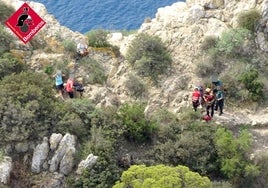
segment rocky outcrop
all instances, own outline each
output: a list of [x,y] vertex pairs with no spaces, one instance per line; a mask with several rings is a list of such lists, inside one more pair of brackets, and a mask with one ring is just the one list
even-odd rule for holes
[[50,145],[50,149],[53,151],[57,149],[56,148],[58,147],[58,145],[60,142],[63,136],[60,134],[53,133],[50,137],[49,141]]
[[94,156],[93,154],[89,154],[86,159],[81,161],[78,166],[76,173],[79,175],[81,175],[84,169],[88,169],[92,168],[93,165],[97,162],[98,156]]
[[43,142],[41,144],[37,145],[34,151],[32,162],[31,168],[32,172],[36,173],[40,173],[43,165],[45,161],[47,158],[49,152],[49,148],[48,139],[46,136],[43,140]]
[[[76,140],[74,135],[66,134],[63,136],[60,134],[53,133],[50,138],[49,140],[45,136],[42,143],[36,146],[36,147],[34,151],[32,162],[31,169],[33,173],[39,173],[43,170],[48,170],[51,172],[59,172],[65,175],[69,174],[73,169],[74,165],[74,155],[76,151],[75,147],[76,145]],[[51,156],[51,158],[48,157]]]
[[[62,160],[65,156],[67,154],[67,155],[70,155],[70,149],[70,148],[74,148],[76,144],[75,137],[73,135],[67,134],[66,134],[62,139],[59,144],[58,148],[55,152],[55,153],[52,158],[50,162],[49,172],[53,172],[57,171]],[[68,154],[67,151],[69,152]]]
[[12,161],[11,157],[5,156],[4,156],[2,161],[0,163],[0,182],[4,184],[7,184],[8,183],[10,178],[10,174],[12,170]]

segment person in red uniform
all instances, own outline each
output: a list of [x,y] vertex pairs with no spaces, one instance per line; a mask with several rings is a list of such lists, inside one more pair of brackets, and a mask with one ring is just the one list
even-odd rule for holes
[[214,93],[210,90],[212,89],[208,88],[205,91],[204,95],[203,98],[204,96],[204,101],[206,105],[206,108],[207,116],[213,117],[214,113],[215,98]]
[[196,87],[193,92],[192,95],[192,104],[194,111],[197,111],[197,108],[200,104],[200,100],[201,94],[198,88]]
[[74,96],[73,88],[74,80],[71,76],[67,81],[65,88],[67,92],[68,93],[70,98],[73,98]]

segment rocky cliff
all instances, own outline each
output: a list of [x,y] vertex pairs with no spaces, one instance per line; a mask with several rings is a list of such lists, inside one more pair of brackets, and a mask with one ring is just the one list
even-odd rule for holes
[[[191,103],[189,95],[193,86],[203,81],[195,75],[195,70],[197,63],[197,58],[202,54],[201,45],[206,36],[215,36],[220,37],[223,32],[230,28],[236,27],[238,16],[241,12],[255,8],[261,12],[262,17],[255,36],[255,42],[263,53],[268,53],[268,0],[242,0],[238,1],[230,0],[188,0],[185,2],[179,2],[167,7],[160,8],[153,19],[142,24],[138,32],[159,36],[168,47],[173,59],[173,68],[168,75],[160,76],[159,86],[151,85],[150,81],[145,79],[145,83],[149,86],[146,95],[141,100],[147,103],[146,112],[151,112],[159,108],[167,107],[172,112],[179,113],[182,107],[191,105]],[[133,71],[124,58],[129,45],[136,35],[124,36],[120,33],[113,33],[108,36],[111,44],[119,47],[122,56],[115,58],[108,53],[104,53],[96,51],[91,51],[90,56],[94,59],[98,60],[104,67],[107,77],[107,81],[104,85],[88,84],[85,87],[85,97],[89,98],[96,102],[98,106],[105,106],[122,104],[128,101],[136,101],[129,95],[126,85],[127,76]],[[52,64],[59,59],[64,57],[65,54],[60,42],[66,39],[69,39],[77,43],[81,33],[74,32],[67,28],[60,25],[52,15],[48,14],[45,8],[41,3],[29,2],[29,5],[46,21],[46,25],[36,37],[39,43],[46,41],[47,45],[45,49],[37,49],[33,50],[33,46],[30,44],[25,45],[18,40],[12,53],[23,54],[24,61],[31,65],[32,69],[41,72],[44,66]],[[64,144],[62,136],[57,140],[55,135],[52,135],[49,140],[45,137],[42,143],[34,143],[17,146],[17,151],[26,152],[30,147],[33,152],[32,167],[32,173],[39,173],[44,170],[56,174],[52,180],[59,179],[55,184],[59,184],[64,178],[63,174],[69,174],[73,167],[72,161],[75,150],[74,138],[70,135],[71,141],[70,147]],[[227,108],[224,116],[216,118],[216,121],[232,126],[243,123],[254,125],[259,124],[268,125],[268,109],[258,109],[258,114],[251,109],[244,110],[239,112],[232,111]],[[9,176],[11,163],[10,158],[5,158],[4,163],[0,163],[0,181],[7,184]],[[17,9],[25,1],[13,0],[15,1],[1,0]],[[267,136],[267,131],[254,130],[256,135],[260,135],[260,138]],[[77,76],[83,78],[89,74],[83,70],[79,70]],[[88,160],[96,161],[97,156],[89,156]],[[266,148],[265,144],[258,146],[258,150]],[[77,174],[81,173],[81,169],[77,169]],[[40,173],[48,178],[48,175]],[[10,146],[12,149],[16,146]],[[81,162],[81,166],[85,165]],[[1,171],[2,168],[6,170]]]

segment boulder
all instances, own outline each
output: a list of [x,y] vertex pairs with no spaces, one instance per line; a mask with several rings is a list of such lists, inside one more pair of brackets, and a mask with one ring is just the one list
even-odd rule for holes
[[43,142],[41,144],[37,145],[34,151],[32,162],[31,169],[33,173],[40,173],[42,168],[43,164],[47,158],[49,151],[48,137],[44,137]]
[[10,178],[10,174],[12,170],[12,161],[11,157],[5,156],[4,157],[3,161],[0,162],[0,182],[4,184],[7,184],[8,183]]
[[50,137],[49,141],[50,145],[50,149],[53,151],[57,149],[56,148],[58,147],[58,145],[60,142],[63,136],[59,133],[60,134],[53,133]]
[[60,142],[58,148],[55,152],[55,153],[52,158],[50,162],[50,166],[49,170],[50,172],[54,172],[57,171],[62,159],[64,159],[63,158],[67,151],[69,151],[69,148],[75,148],[76,143],[75,138],[76,137],[67,133],[64,136]]
[[76,173],[80,175],[81,175],[84,169],[88,169],[92,168],[95,163],[97,162],[98,156],[94,156],[92,153],[88,155],[86,159],[81,161],[78,166]]
[[74,164],[74,157],[75,151],[76,151],[74,147],[71,147],[67,148],[66,152],[61,161],[60,164],[59,170],[61,174],[67,175],[72,171]]

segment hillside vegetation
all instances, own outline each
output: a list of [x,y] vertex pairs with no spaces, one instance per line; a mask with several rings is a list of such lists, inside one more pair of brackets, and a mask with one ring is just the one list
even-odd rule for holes
[[[237,125],[235,128],[224,124],[220,125],[212,121],[208,123],[201,120],[201,110],[194,112],[191,107],[182,107],[179,113],[174,113],[166,107],[159,107],[148,113],[147,104],[149,91],[162,86],[158,84],[171,74],[175,66],[170,50],[159,37],[143,33],[135,33],[136,37],[132,42],[125,58],[118,49],[105,39],[108,32],[100,30],[87,33],[91,51],[89,56],[74,60],[76,45],[72,40],[58,40],[54,38],[43,38],[45,32],[41,32],[29,45],[28,53],[32,54],[46,52],[53,54],[61,53],[65,55],[53,61],[40,61],[38,72],[21,52],[15,48],[19,42],[3,27],[3,22],[13,10],[0,1],[0,44],[0,148],[0,161],[3,155],[9,155],[15,160],[21,160],[25,163],[17,164],[12,173],[10,185],[19,182],[22,187],[26,187],[43,185],[41,176],[31,176],[30,163],[24,157],[32,158],[32,149],[26,154],[8,150],[8,146],[27,142],[37,144],[45,136],[49,137],[53,133],[69,133],[75,135],[78,141],[78,150],[75,157],[76,162],[80,161],[91,153],[100,157],[92,168],[84,170],[81,176],[73,172],[65,178],[67,187],[117,188],[162,187],[183,187],[223,188],[235,187],[260,188],[268,186],[268,172],[267,168],[268,156],[264,154],[252,159],[250,155],[253,149],[253,136],[248,125]],[[239,110],[253,106],[263,106],[267,104],[268,75],[268,55],[260,50],[254,41],[254,34],[261,15],[255,10],[241,14],[238,27],[227,30],[218,38],[212,36],[206,37],[202,44],[202,50],[196,58],[197,64],[195,71],[196,75],[200,76],[205,86],[211,86],[211,78],[208,73],[213,72],[223,81],[228,105]],[[124,102],[112,101],[111,105],[101,106],[97,97],[93,100],[89,97],[94,91],[94,87],[101,86],[107,88],[111,87],[107,66],[103,63],[111,59],[120,64],[123,60],[124,67],[128,70],[126,80],[122,85],[126,86],[128,96],[130,100]],[[72,74],[83,78],[83,83],[86,89],[85,95],[79,98],[60,100],[54,87],[54,80],[52,76],[59,69],[65,73],[65,80]],[[181,88],[187,89],[183,79]]]

